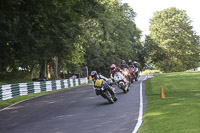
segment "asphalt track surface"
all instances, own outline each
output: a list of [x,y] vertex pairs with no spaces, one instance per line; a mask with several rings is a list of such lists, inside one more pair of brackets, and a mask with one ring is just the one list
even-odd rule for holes
[[[96,96],[96,95],[91,85],[89,86],[78,87],[71,89],[49,94],[28,100],[10,107],[4,110],[0,111],[0,133],[132,133],[136,125],[139,113],[140,99],[140,82],[146,77],[141,76],[138,81],[131,84],[129,92],[125,94],[120,89],[115,86],[118,98],[118,100],[113,104],[109,104],[107,100],[102,98],[101,96]],[[143,94],[143,114],[147,104],[145,93],[144,81],[142,82]]]

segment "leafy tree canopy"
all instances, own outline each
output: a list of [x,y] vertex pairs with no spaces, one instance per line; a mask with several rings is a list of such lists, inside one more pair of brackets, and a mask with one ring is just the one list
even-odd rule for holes
[[194,68],[198,66],[199,60],[199,36],[197,36],[191,25],[191,21],[189,17],[184,10],[180,10],[176,8],[172,7],[155,13],[153,17],[150,21],[150,34],[145,43],[146,43],[149,53],[151,62],[155,64],[155,66],[163,71],[167,72],[171,72],[184,71],[188,69]]

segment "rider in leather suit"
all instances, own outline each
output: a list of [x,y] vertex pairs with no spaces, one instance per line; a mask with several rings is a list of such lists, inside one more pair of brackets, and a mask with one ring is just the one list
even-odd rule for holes
[[102,75],[98,74],[97,73],[96,71],[92,71],[90,75],[92,76],[93,89],[95,90],[96,94],[96,95],[100,95],[99,94],[96,89],[95,87],[95,83],[98,79],[102,79],[106,81],[106,87],[111,94],[111,95],[115,95],[116,94],[115,89],[115,88],[109,85],[108,80],[107,78]]
[[127,65],[125,60],[123,60],[122,59],[120,68],[122,69],[126,68],[129,69],[129,66]]

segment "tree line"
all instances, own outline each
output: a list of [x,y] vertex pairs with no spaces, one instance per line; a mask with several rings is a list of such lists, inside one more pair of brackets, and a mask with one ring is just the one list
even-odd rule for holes
[[189,18],[184,11],[173,8],[158,12],[154,14],[154,18],[151,19],[150,32],[143,43],[141,40],[142,31],[138,29],[135,23],[136,12],[127,4],[122,4],[115,0],[28,0],[0,0],[0,79],[10,73],[14,76],[20,72],[27,73],[32,76],[44,77],[59,78],[61,72],[66,73],[71,73],[80,72],[80,66],[88,66],[89,71],[96,70],[101,73],[108,76],[109,72],[109,68],[111,64],[120,65],[121,60],[126,60],[130,59],[139,62],[142,68],[151,63],[157,68],[166,72],[177,71],[181,71],[198,65],[199,61],[199,38],[193,31]]
[[140,61],[139,57],[141,44],[139,40],[142,32],[136,27],[134,20],[136,13],[126,4],[121,4],[116,0],[67,0],[1,0],[0,9],[0,32],[1,36],[0,41],[0,57],[0,72],[3,73],[12,72],[13,74],[19,71],[29,72],[31,76],[36,71],[40,77],[44,77],[49,74],[53,77],[59,78],[60,72],[72,73],[75,72],[80,71],[80,66],[88,66],[89,71],[94,70],[100,71],[106,74],[109,69],[110,64],[115,63],[119,65],[120,60],[123,59],[127,60],[132,59]]

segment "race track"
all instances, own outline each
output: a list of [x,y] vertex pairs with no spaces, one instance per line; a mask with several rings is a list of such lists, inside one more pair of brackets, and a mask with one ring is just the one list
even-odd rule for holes
[[[0,133],[132,133],[136,125],[139,113],[140,99],[140,85],[141,81],[145,78],[145,76],[141,76],[138,81],[133,83],[130,87],[130,91],[126,94],[119,89],[115,86],[118,98],[118,101],[113,104],[109,104],[108,101],[104,99],[100,96],[96,96],[96,95],[91,85],[89,86],[78,87],[71,89],[49,94],[42,96],[29,100],[23,102],[10,107],[4,110],[0,111]],[[142,82],[143,94],[143,110],[144,112],[146,107],[147,103],[145,94],[145,90],[144,81]]]

